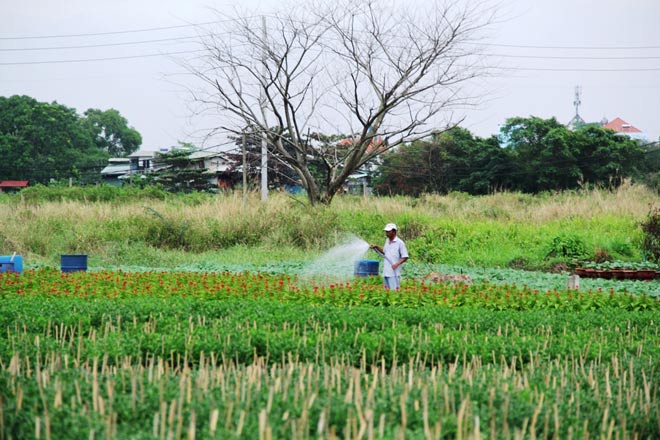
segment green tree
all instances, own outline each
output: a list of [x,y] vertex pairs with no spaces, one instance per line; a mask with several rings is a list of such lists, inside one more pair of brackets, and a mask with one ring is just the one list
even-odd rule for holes
[[52,179],[61,179],[71,177],[96,177],[107,160],[108,155],[96,147],[88,132],[83,129],[79,122],[79,118],[75,110],[54,102],[48,103],[40,102],[30,97],[16,95],[8,98],[0,96],[0,177],[4,179],[20,179],[29,180],[33,183],[47,183]]
[[507,179],[510,172],[510,161],[505,150],[500,148],[497,138],[482,139],[474,136],[466,129],[456,127],[447,131],[435,134],[430,140],[418,141],[405,145],[383,156],[383,161],[374,180],[374,189],[380,194],[395,194],[418,195],[426,192],[445,193],[453,191],[461,191],[473,194],[484,194],[496,188],[506,188],[509,184]]
[[196,150],[184,147],[178,149],[174,149],[165,153],[160,153],[155,160],[164,167],[154,174],[156,181],[166,189],[171,192],[186,192],[208,190],[211,186],[208,175],[205,168],[196,167],[194,162],[190,158],[190,154]]
[[88,131],[97,147],[101,150],[105,151],[112,157],[125,157],[138,150],[142,142],[142,138],[139,132],[133,128],[128,126],[128,122],[116,109],[111,109],[103,111],[96,109],[88,109],[84,114],[80,121],[83,128]]
[[576,156],[579,161],[583,180],[588,183],[601,185],[618,186],[625,178],[641,178],[647,166],[645,150],[638,141],[617,133],[612,130],[590,126],[575,132],[573,142],[577,151]]
[[516,117],[508,119],[500,131],[500,139],[505,147],[510,151],[515,170],[512,176],[512,183],[515,189],[525,192],[537,192],[556,189],[574,188],[578,186],[581,174],[579,164],[572,146],[572,133],[554,118],[544,119],[532,116],[528,118]]
[[509,118],[501,130],[501,140],[506,148],[511,150],[511,155],[516,171],[513,175],[513,187],[524,192],[536,192],[550,190],[572,189],[584,184],[591,184],[603,186],[618,186],[624,179],[641,177],[645,168],[644,161],[644,149],[637,141],[598,126],[586,125],[575,131],[571,131],[557,122],[555,118],[543,119],[533,116],[528,118]]

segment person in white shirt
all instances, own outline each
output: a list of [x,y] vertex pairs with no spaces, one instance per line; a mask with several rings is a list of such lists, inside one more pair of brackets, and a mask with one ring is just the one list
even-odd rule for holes
[[370,244],[370,248],[377,250],[385,260],[383,266],[383,276],[384,288],[397,291],[400,287],[401,275],[401,266],[409,257],[405,243],[401,238],[397,237],[397,226],[393,223],[388,223],[384,229],[387,238],[383,247],[378,246],[374,244]]

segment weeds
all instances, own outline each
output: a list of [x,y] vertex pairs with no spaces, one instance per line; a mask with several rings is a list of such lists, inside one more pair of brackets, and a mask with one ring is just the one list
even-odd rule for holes
[[401,237],[407,242],[412,261],[421,263],[495,267],[506,267],[513,262],[522,262],[527,269],[543,268],[558,263],[572,263],[572,259],[592,256],[597,252],[632,261],[642,259],[642,231],[640,225],[655,194],[639,186],[625,186],[614,192],[597,190],[535,197],[512,193],[502,193],[478,197],[461,194],[444,196],[428,195],[415,199],[401,197],[383,198],[337,197],[332,206],[309,208],[282,194],[271,194],[268,203],[262,203],[257,193],[251,193],[244,207],[241,193],[171,195],[150,187],[144,189],[99,187],[81,188],[35,187],[15,195],[0,198],[3,215],[3,226],[0,253],[18,252],[28,257],[25,264],[56,264],[61,254],[72,252],[89,254],[92,261],[106,265],[141,265],[145,254],[151,263],[160,266],[196,261],[202,253],[212,260],[235,258],[240,251],[246,254],[238,258],[243,261],[252,256],[264,257],[269,250],[282,248],[311,257],[334,246],[336,238],[348,232],[370,242],[382,242],[382,226],[389,221],[399,224]]

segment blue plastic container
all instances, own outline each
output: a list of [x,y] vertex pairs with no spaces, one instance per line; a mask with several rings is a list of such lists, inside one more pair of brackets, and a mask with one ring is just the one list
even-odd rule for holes
[[354,275],[357,277],[361,277],[378,276],[379,272],[379,260],[358,260],[355,264],[355,270]]
[[68,272],[87,271],[87,255],[81,254],[79,255],[61,255],[61,272]]
[[0,272],[7,272],[12,271],[20,273],[24,272],[23,271],[23,259],[21,255],[9,256],[5,255],[0,257]]

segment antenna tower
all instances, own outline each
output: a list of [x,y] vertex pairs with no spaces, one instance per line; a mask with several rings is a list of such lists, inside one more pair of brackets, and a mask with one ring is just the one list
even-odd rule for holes
[[580,118],[579,113],[579,107],[581,104],[581,98],[580,100],[581,92],[581,86],[576,86],[575,89],[575,96],[573,104],[574,104],[575,108],[575,114],[576,118]]

